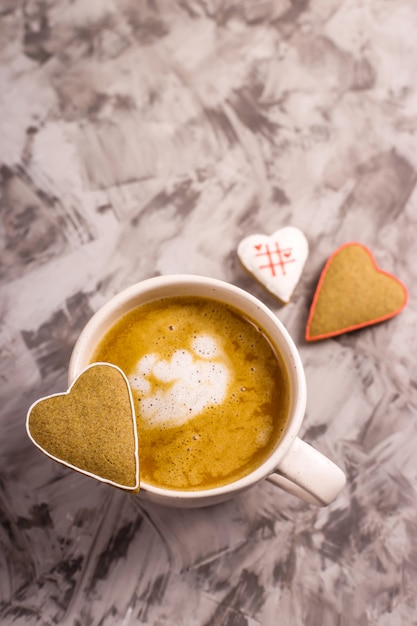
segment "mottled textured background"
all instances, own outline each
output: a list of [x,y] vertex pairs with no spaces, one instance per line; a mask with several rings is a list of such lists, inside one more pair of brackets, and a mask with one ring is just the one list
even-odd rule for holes
[[[38,0],[0,0],[0,409],[0,620],[2,624],[66,625],[245,626],[396,626],[417,624],[417,464],[416,460],[417,236],[417,6],[414,0],[223,0]],[[346,470],[349,483],[334,503],[324,510],[308,506],[266,482],[227,503],[208,509],[184,511],[158,507],[65,469],[40,454],[26,437],[24,426],[27,407],[40,396],[66,389],[68,360],[77,335],[92,313],[120,289],[149,276],[181,272],[222,278],[249,290],[272,308],[294,336],[306,368],[309,400],[302,436]],[[310,301],[323,263],[338,246],[353,239],[371,248],[379,265],[408,284],[410,298],[405,311],[387,323],[308,346],[303,339]],[[310,242],[310,257],[291,303],[283,308],[245,273],[236,259],[237,243],[248,234],[273,232],[286,224],[301,228]]]

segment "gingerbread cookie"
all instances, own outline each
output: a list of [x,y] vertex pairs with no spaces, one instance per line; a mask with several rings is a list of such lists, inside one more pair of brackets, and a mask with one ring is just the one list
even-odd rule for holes
[[305,335],[307,341],[314,341],[338,335],[387,320],[398,314],[407,303],[407,289],[397,278],[379,268],[370,250],[359,243],[347,243],[334,252],[327,262],[320,277],[310,310]]
[[238,256],[244,268],[273,295],[284,303],[288,303],[300,279],[308,254],[308,242],[304,235],[297,227],[285,227],[278,230],[270,236],[259,234],[250,235],[241,241],[237,249]]
[[90,366],[76,379],[67,392],[53,395],[40,399],[31,406],[28,412],[26,426],[28,435],[34,444],[49,457],[72,469],[125,490],[135,492],[139,490],[139,469],[138,442],[135,409],[129,384],[125,375],[118,367],[105,363],[97,363]]

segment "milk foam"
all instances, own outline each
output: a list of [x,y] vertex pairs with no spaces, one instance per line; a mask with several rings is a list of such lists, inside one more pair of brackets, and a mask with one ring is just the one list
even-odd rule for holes
[[215,338],[207,335],[198,335],[193,339],[190,350],[186,349],[176,350],[169,360],[162,359],[155,353],[147,354],[140,359],[129,379],[132,388],[139,392],[141,417],[147,421],[149,425],[154,426],[164,423],[170,426],[181,426],[211,406],[220,405],[225,401],[230,374],[225,355]]

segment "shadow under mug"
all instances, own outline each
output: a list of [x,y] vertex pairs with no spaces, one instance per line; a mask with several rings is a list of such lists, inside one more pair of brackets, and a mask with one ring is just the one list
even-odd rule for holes
[[152,301],[175,296],[193,296],[211,298],[232,306],[257,323],[265,332],[281,355],[286,365],[290,381],[290,404],[289,415],[283,435],[270,456],[258,467],[244,477],[220,487],[194,491],[168,489],[141,482],[140,495],[159,504],[188,508],[210,505],[226,500],[265,479],[307,502],[323,507],[334,500],[346,483],[345,473],[330,460],[298,437],[305,413],[306,403],[306,384],[304,371],[298,351],[288,332],[273,312],[259,300],[244,290],[226,282],[206,277],[191,275],[167,275],[144,280],[122,291],[105,304],[90,320],[82,331],[74,347],[69,364],[69,383],[72,384],[76,377],[91,363],[96,347],[102,338],[118,319],[136,307]]

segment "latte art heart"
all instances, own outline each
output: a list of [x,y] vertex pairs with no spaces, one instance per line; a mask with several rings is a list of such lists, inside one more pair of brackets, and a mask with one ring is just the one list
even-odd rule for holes
[[181,426],[210,406],[220,405],[225,399],[230,375],[226,357],[214,338],[204,335],[198,335],[193,341],[191,350],[176,350],[170,359],[161,359],[154,353],[147,354],[141,358],[129,380],[132,388],[141,394],[140,408],[142,417],[150,425],[165,424],[171,426]]

